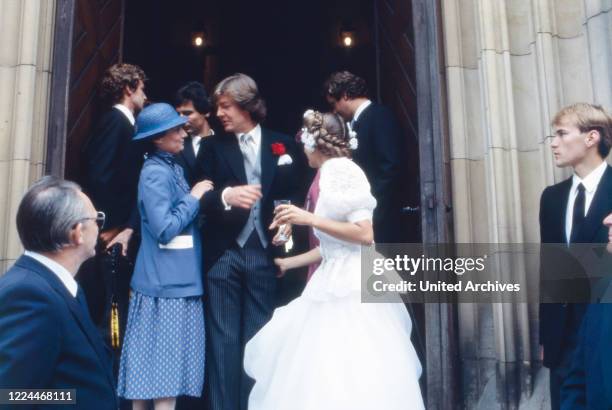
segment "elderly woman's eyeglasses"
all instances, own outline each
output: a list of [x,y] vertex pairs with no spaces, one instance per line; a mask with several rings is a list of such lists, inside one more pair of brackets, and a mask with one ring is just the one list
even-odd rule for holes
[[105,222],[106,217],[104,212],[100,211],[96,212],[96,217],[88,217],[82,218],[76,223],[87,220],[94,220],[96,223],[100,231],[103,227]]

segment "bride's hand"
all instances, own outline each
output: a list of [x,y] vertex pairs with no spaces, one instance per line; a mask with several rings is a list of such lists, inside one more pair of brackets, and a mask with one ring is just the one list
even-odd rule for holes
[[276,258],[275,257],[274,262],[277,266],[279,270],[276,275],[277,278],[280,278],[284,276],[287,270],[291,269],[290,268],[286,258]]
[[315,216],[311,213],[295,206],[296,205],[279,205],[275,210],[275,216],[273,221],[269,228],[273,229],[280,225],[286,224],[299,225],[312,225]]
[[[285,244],[289,239],[292,235],[292,228],[291,224],[285,224],[283,229],[282,230],[283,226],[279,226],[277,233],[275,235],[272,240],[272,244],[275,246],[280,246]],[[281,236],[285,236],[282,239]]]

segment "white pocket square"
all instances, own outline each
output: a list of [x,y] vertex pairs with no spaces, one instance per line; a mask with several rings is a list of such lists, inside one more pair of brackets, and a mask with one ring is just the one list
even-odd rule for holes
[[284,154],[279,157],[277,165],[279,166],[288,165],[293,163],[293,161],[290,155],[286,154]]

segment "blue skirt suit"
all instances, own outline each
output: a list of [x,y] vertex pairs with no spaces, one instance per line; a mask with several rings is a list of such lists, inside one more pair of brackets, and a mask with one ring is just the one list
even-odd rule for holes
[[205,330],[202,298],[203,292],[201,268],[201,239],[195,222],[199,211],[199,201],[191,195],[181,167],[175,163],[172,154],[158,151],[146,159],[139,179],[138,196],[138,207],[140,212],[142,239],[131,284],[132,294],[130,300],[128,320],[120,364],[118,387],[119,397],[143,400],[189,395],[197,397],[201,395],[204,379]]

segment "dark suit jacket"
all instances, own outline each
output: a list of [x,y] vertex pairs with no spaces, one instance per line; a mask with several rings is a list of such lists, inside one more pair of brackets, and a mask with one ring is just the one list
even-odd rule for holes
[[[205,270],[209,269],[225,250],[232,246],[248,219],[249,210],[237,208],[225,211],[221,198],[222,191],[227,187],[247,184],[243,157],[235,135],[217,134],[208,144],[200,163],[203,171],[203,178],[212,180],[216,189],[205,194],[202,200],[201,208],[206,217],[202,235]],[[262,174],[261,179],[263,199],[259,215],[271,241],[273,232],[266,230],[273,218],[273,201],[277,199],[288,199],[298,206],[303,202],[305,188],[303,183],[304,161],[293,138],[262,127],[261,152],[261,162]],[[282,143],[294,162],[289,165],[277,165],[279,157],[272,153],[271,147],[272,143]]]
[[590,305],[584,318],[580,331],[579,342],[575,351],[570,372],[561,390],[561,410],[578,410],[582,409],[599,410],[612,409],[612,304],[608,303]]
[[86,178],[83,188],[91,199],[96,209],[103,211],[106,215],[105,229],[128,226],[139,232],[139,218],[136,205],[138,179],[143,160],[142,151],[137,144],[132,143],[134,128],[124,114],[116,108],[112,108],[101,117],[87,143],[84,150]]
[[[76,405],[58,406],[45,405],[40,408],[117,409],[117,402],[109,352],[105,347],[86,310],[68,291],[57,276],[37,261],[23,255],[0,280],[0,387],[19,389],[76,389]],[[33,408],[25,405],[18,408]]]
[[183,168],[184,176],[190,187],[193,187],[194,184],[202,180],[201,175],[202,171],[200,166],[201,160],[209,140],[213,136],[206,137],[201,140],[197,158],[196,156],[193,147],[191,135],[185,138],[184,149],[176,155],[176,162]]
[[371,185],[373,194],[377,201],[377,205],[373,217],[373,224],[375,241],[381,243],[398,241],[397,224],[401,208],[400,197],[401,164],[404,153],[404,143],[399,125],[391,110],[384,106],[373,102],[360,115],[353,127],[357,134],[358,147],[353,156],[354,161],[363,169]]
[[[573,349],[576,343],[579,328],[586,309],[586,304],[558,303],[542,303],[540,307],[540,342],[544,349],[544,365],[548,367],[555,367],[561,359],[565,349]],[[565,224],[565,216],[568,198],[572,183],[571,178],[560,183],[546,188],[541,196],[540,207],[540,231],[542,243],[566,243]],[[608,230],[602,223],[603,219],[612,211],[612,168],[608,166],[599,184],[578,237],[577,243],[608,243]]]

